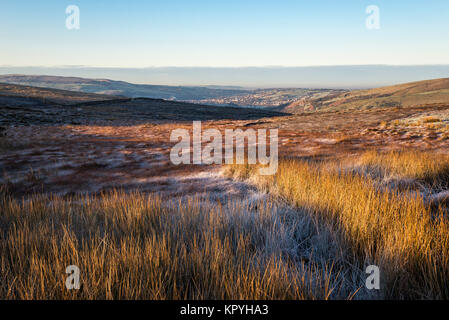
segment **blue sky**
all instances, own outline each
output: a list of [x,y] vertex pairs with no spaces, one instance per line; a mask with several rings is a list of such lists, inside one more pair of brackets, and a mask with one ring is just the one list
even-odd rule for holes
[[[52,66],[81,65],[85,66],[135,68],[157,66],[301,66],[379,64],[407,65],[420,64],[449,64],[449,0],[420,1],[416,0],[278,0],[274,1],[232,0],[221,1],[205,0],[126,1],[102,0],[38,1],[32,0],[0,0],[0,65],[23,66]],[[65,10],[71,3],[80,7],[80,30],[67,30],[65,26],[66,15]],[[377,5],[380,10],[380,30],[368,30],[365,26],[366,15],[365,10],[368,5]]]

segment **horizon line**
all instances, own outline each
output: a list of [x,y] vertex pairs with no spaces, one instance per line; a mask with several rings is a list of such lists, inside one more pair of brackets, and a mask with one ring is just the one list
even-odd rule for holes
[[144,66],[140,67],[124,66],[100,66],[78,65],[53,65],[49,66],[41,65],[0,65],[0,68],[91,68],[118,69],[146,69],[169,68],[215,68],[228,69],[251,68],[308,68],[331,67],[352,67],[375,66],[401,67],[440,66],[449,66],[449,63],[441,63],[439,64],[345,64],[301,65],[263,65],[257,66],[253,65],[243,66],[179,66],[175,65],[155,66]]

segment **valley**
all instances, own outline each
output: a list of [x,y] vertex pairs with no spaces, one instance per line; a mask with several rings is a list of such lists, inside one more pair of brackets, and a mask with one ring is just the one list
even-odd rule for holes
[[[245,108],[216,106],[160,99],[108,95],[6,84],[0,84],[0,227],[1,233],[0,258],[4,280],[0,286],[0,295],[6,299],[241,299],[370,299],[447,298],[449,251],[448,241],[449,179],[449,83],[445,78],[391,87],[343,92],[320,90],[310,92],[286,89],[292,96],[305,94],[302,100],[274,108]],[[177,129],[193,130],[193,121],[201,121],[203,130],[214,129],[223,134],[230,129],[278,129],[279,169],[272,176],[259,176],[257,165],[197,164],[172,164],[169,152],[176,142],[169,141],[171,132]],[[74,261],[85,271],[84,291],[68,292],[58,277],[58,270]],[[372,264],[379,265],[383,273],[381,290],[371,291],[364,287],[365,267]],[[25,262],[24,255],[33,257],[30,263]],[[282,91],[273,91],[269,95],[283,95]]]

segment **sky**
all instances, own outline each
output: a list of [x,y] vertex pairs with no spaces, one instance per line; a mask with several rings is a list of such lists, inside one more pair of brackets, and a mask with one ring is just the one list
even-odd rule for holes
[[[203,66],[226,67],[251,66],[306,66],[380,64],[404,65],[425,64],[449,64],[449,0],[313,0],[228,0],[224,1],[202,0],[128,1],[106,0],[40,0],[1,0],[0,5],[0,66],[74,66],[136,68],[170,66]],[[70,30],[66,29],[66,8],[70,5],[77,5],[80,10],[80,30]],[[371,30],[366,27],[366,8],[370,5],[378,5],[380,29]]]
[[[370,87],[440,77],[449,77],[449,0],[227,0],[223,1],[207,0],[124,0],[0,0],[0,73],[42,74],[104,78],[140,83],[184,85],[235,85],[255,87],[303,86],[316,87]],[[79,29],[68,29],[66,7],[76,5],[79,9]],[[375,5],[379,11],[378,20],[373,20],[373,12],[367,13],[367,7]],[[378,29],[367,28],[366,20],[378,22]],[[347,68],[333,68],[336,66],[352,66]]]

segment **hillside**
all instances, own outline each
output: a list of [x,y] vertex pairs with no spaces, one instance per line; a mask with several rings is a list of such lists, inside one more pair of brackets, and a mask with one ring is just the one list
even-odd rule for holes
[[68,77],[37,75],[0,75],[0,83],[6,83],[39,87],[99,94],[116,95],[124,96],[133,98],[140,97],[170,100],[181,101],[202,104],[222,106],[232,106],[266,108],[278,108],[295,102],[302,98],[313,96],[320,96],[324,94],[347,92],[342,90],[324,89],[290,88],[245,89],[241,87],[231,86],[206,86],[202,87],[186,86],[146,85],[129,83],[122,81],[116,81],[105,79],[93,79],[74,77]]
[[0,83],[7,83],[66,90],[109,95],[118,95],[130,97],[141,97],[176,100],[188,100],[209,99],[232,95],[244,94],[247,91],[235,89],[224,89],[201,87],[188,87],[174,86],[154,85],[134,84],[122,81],[117,81],[105,79],[91,79],[75,77],[45,76],[47,75],[0,75]]
[[158,99],[144,98],[133,98],[85,93],[54,89],[4,84],[0,84],[0,126],[21,125],[39,125],[107,123],[111,121],[123,123],[145,123],[149,121],[174,121],[211,120],[228,119],[239,120],[281,116],[286,114],[273,111],[230,107],[226,108]]
[[0,83],[0,104],[9,104],[20,101],[28,101],[24,104],[62,104],[67,105],[76,103],[109,100],[122,99],[125,97],[98,94],[64,90],[27,86],[11,84],[6,84]]
[[393,107],[415,107],[425,105],[447,103],[449,100],[449,78],[438,79],[407,83],[398,85],[365,90],[356,90],[348,92],[336,92],[323,96],[315,96],[307,97],[290,104],[281,110],[294,113],[313,110],[327,111],[338,110],[367,110],[376,108]]

